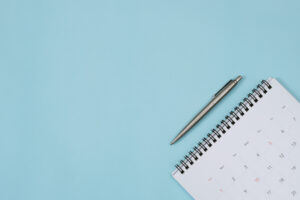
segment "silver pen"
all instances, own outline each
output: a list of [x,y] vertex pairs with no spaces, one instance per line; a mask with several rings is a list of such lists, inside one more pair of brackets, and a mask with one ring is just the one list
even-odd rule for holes
[[201,119],[220,101],[223,97],[231,91],[231,89],[235,87],[238,82],[242,79],[242,76],[238,76],[236,79],[228,81],[213,97],[213,99],[196,115],[182,130],[176,137],[172,140],[171,145],[175,143],[177,141],[184,135]]

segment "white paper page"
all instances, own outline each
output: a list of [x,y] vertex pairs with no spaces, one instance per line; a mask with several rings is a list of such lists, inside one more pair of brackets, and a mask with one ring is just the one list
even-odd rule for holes
[[300,161],[299,157],[300,149],[300,103],[284,89],[276,79],[269,79],[272,88],[247,112],[216,142],[197,160],[182,174],[177,170],[173,171],[173,176],[191,195],[194,199],[217,200],[254,200],[277,200],[300,199]]

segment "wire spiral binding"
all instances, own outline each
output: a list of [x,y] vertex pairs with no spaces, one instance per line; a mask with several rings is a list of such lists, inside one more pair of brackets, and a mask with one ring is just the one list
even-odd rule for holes
[[240,102],[238,106],[234,108],[234,111],[231,111],[229,115],[225,116],[225,119],[220,122],[215,129],[212,129],[211,133],[207,134],[207,136],[203,138],[201,142],[198,142],[197,146],[194,146],[193,150],[189,151],[189,155],[185,155],[184,159],[180,161],[180,164],[176,164],[175,166],[180,173],[182,174],[202,156],[206,151],[213,146],[213,143],[216,143],[222,136],[228,130],[252,107],[259,101],[259,99],[263,97],[263,95],[267,93],[272,87],[267,81],[263,80],[262,79],[261,84],[256,85],[258,86],[252,90],[252,93],[249,93],[247,98],[244,98],[242,102]]

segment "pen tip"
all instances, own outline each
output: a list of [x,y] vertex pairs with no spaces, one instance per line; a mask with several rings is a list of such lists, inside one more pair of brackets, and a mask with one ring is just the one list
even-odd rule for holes
[[171,141],[170,145],[172,145],[178,140],[177,137],[175,138]]

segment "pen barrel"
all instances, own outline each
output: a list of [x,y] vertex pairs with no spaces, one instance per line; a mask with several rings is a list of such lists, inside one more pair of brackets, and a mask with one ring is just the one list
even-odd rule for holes
[[224,98],[229,91],[233,89],[233,88],[236,83],[232,82],[228,85],[228,86],[221,91],[220,90],[219,94],[212,99],[211,102],[207,103],[209,104],[205,106],[192,120],[186,127],[192,128],[195,124],[207,114],[220,100]]
[[235,80],[231,80],[215,94],[213,99],[190,121],[172,141],[171,144],[173,144],[178,140],[196,124],[201,119],[220,101],[236,84],[240,81],[242,77],[240,76],[238,76]]
[[236,84],[235,80],[234,82],[233,80],[232,82],[228,84],[226,88],[222,89],[219,93],[218,91],[218,95],[213,98],[196,116],[187,124],[177,136],[175,139],[178,138],[178,139],[181,137],[194,126],[196,125],[198,121],[202,119],[219,101],[226,96],[226,95],[229,91],[233,89],[233,88]]

